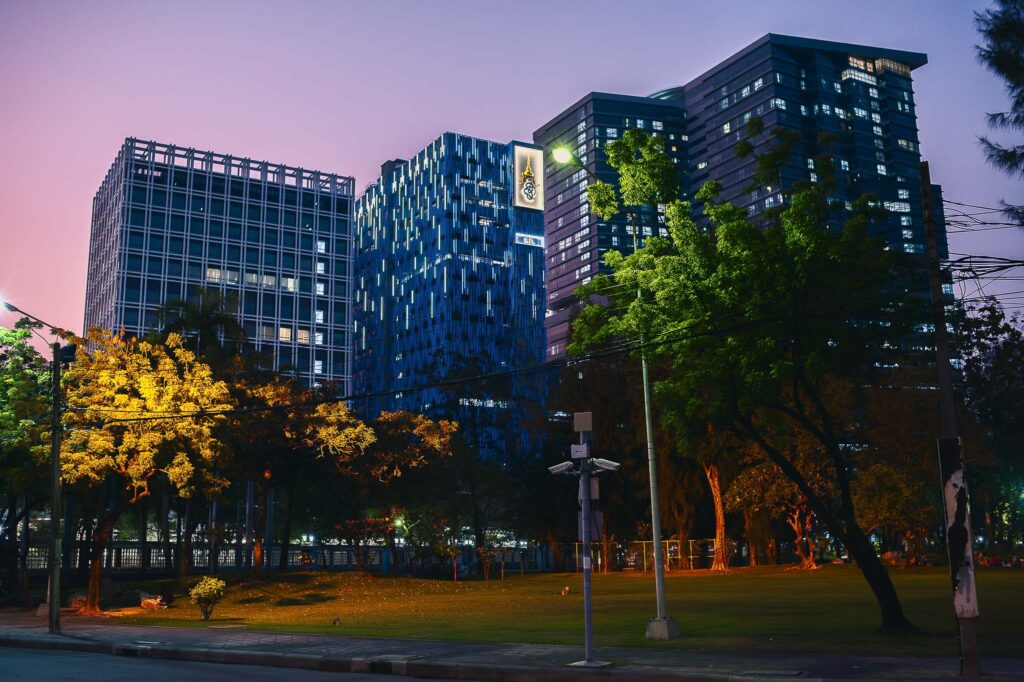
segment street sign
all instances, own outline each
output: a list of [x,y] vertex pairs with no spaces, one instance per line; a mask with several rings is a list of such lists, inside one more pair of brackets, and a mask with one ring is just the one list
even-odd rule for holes
[[571,447],[571,459],[579,459],[588,457],[589,453],[589,446],[586,444],[572,444]]
[[588,432],[593,430],[593,417],[592,412],[578,412],[574,414],[574,432]]

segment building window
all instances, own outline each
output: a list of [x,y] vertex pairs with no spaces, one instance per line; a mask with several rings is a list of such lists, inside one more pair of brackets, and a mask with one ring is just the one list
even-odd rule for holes
[[723,124],[722,128],[722,132],[723,134],[727,134],[731,132],[731,126],[730,122],[727,122]]
[[314,374],[323,374],[323,360],[314,360],[314,369],[313,367]]
[[324,332],[316,332],[314,336],[315,340],[315,345],[324,345]]
[[316,310],[315,313],[315,321],[318,323],[323,323],[324,321],[324,311],[322,310]]
[[301,344],[308,345],[310,341],[310,331],[307,329],[301,329],[301,328],[296,331],[296,339],[297,343]]
[[327,248],[327,244],[325,240],[317,240],[316,244],[317,252],[320,253],[326,253]]
[[885,164],[877,164],[876,167],[877,173],[884,176],[887,175],[887,168]]
[[289,327],[280,327],[278,331],[278,340],[282,342],[291,342],[292,336],[292,329]]
[[321,261],[316,261],[316,274],[326,274],[326,267],[325,263]]
[[899,199],[909,199],[910,194],[909,190],[904,188],[900,188],[897,192]]
[[325,283],[321,282],[316,282],[316,295],[325,295],[326,287]]

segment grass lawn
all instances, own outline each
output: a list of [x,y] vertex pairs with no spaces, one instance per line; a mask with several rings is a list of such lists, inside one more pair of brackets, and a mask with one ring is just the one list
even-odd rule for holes
[[[811,573],[777,567],[732,570],[727,575],[701,571],[670,574],[667,580],[669,612],[678,621],[685,635],[679,641],[651,643],[644,639],[645,623],[654,611],[654,576],[630,574],[594,575],[595,634],[599,646],[645,646],[716,650],[809,651],[957,655],[948,573],[942,568],[891,571],[908,617],[923,631],[921,635],[893,637],[873,634],[880,621],[874,598],[855,566],[828,566]],[[230,591],[206,624],[183,592],[167,610],[119,619],[132,624],[195,626],[241,624],[251,628],[284,631],[449,640],[580,644],[582,637],[582,576],[575,574],[514,575],[501,580],[452,583],[440,580],[363,576],[349,573],[293,573],[282,575],[271,574],[262,582],[227,577]],[[978,577],[982,616],[978,625],[983,656],[1024,656],[1024,571],[995,569],[981,571]],[[559,593],[566,584],[572,592],[566,597]]]

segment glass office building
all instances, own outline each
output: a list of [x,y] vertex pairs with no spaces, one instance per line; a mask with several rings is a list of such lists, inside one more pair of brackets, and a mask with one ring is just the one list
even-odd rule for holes
[[246,348],[272,358],[275,369],[296,373],[306,384],[336,382],[339,392],[349,393],[351,377],[353,222],[353,178],[166,144],[127,138],[95,197],[93,205],[84,327],[97,326],[138,336],[160,328],[159,307],[172,300],[197,299],[203,289],[220,291],[239,303],[237,313],[247,337]]
[[[666,151],[680,170],[681,199],[686,197],[685,177],[687,137],[684,106],[679,102],[595,92],[588,94],[535,132],[533,141],[546,151],[547,172],[545,224],[547,282],[545,359],[550,360],[564,357],[569,335],[570,319],[581,306],[573,293],[577,287],[587,283],[602,267],[603,254],[610,249],[630,253],[633,248],[633,236],[625,214],[620,214],[607,222],[590,213],[586,190],[592,175],[606,182],[617,183],[617,176],[608,164],[602,147],[621,136],[625,129],[635,128],[664,137]],[[638,212],[638,242],[653,234],[667,236],[661,212],[656,208],[643,207]],[[553,162],[549,151],[558,147],[569,148],[585,170],[576,165],[558,165]]]
[[[745,208],[754,219],[767,209],[783,204],[783,191],[798,181],[819,182],[815,157],[827,152],[834,158],[837,184],[833,194],[836,225],[842,224],[844,212],[863,194],[872,194],[889,215],[874,227],[890,248],[908,254],[911,263],[923,257],[925,248],[919,165],[921,161],[911,72],[927,63],[925,54],[890,49],[769,34],[686,84],[641,98],[591,93],[535,132],[534,141],[545,149],[545,159],[551,164],[550,150],[566,145],[602,180],[615,182],[615,174],[607,167],[601,147],[629,127],[663,135],[667,153],[681,166],[683,197],[710,179],[723,183],[721,199]],[[579,307],[571,293],[598,269],[603,252],[611,248],[629,253],[633,244],[625,233],[624,221],[595,224],[586,204],[587,173],[574,168],[549,166],[548,205],[545,222],[548,297],[546,358],[560,358],[568,339],[570,319]],[[799,132],[799,138],[775,185],[752,186],[757,155],[774,145],[773,131],[780,126]],[[660,233],[659,216],[647,214],[642,235]],[[763,132],[748,138],[745,125],[755,116],[764,122]],[[735,146],[745,139],[755,146],[754,156],[738,158]],[[946,239],[939,211],[940,255],[946,256]],[[936,197],[941,197],[941,187],[932,186]]]
[[[815,157],[826,152],[834,158],[837,184],[833,197],[846,206],[864,194],[873,194],[890,215],[877,228],[890,247],[907,253],[924,254],[924,236],[919,165],[921,161],[911,72],[927,63],[925,54],[897,50],[769,34],[683,86],[656,93],[653,97],[684,102],[689,116],[689,180],[694,188],[713,178],[723,184],[721,199],[746,208],[752,216],[783,202],[782,191],[800,180],[818,182]],[[751,187],[756,161],[752,156],[742,159],[736,156],[736,143],[749,139],[757,154],[773,144],[772,133],[778,125],[801,133],[781,174],[781,184]],[[764,121],[764,132],[749,138],[744,126],[755,115]],[[821,144],[821,135],[832,141]]]
[[[357,201],[357,284],[355,324],[355,387],[358,409],[371,418],[382,410],[402,409],[460,421],[463,433],[482,456],[504,461],[511,451],[533,448],[524,426],[530,407],[543,403],[542,376],[518,370],[542,363],[544,294],[543,161],[540,149],[522,143],[499,143],[447,132],[410,159],[385,162],[380,177]],[[497,375],[490,379],[451,383],[482,375]]]

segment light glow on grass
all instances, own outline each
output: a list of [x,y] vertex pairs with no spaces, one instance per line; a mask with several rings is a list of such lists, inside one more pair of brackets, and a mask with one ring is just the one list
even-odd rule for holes
[[[710,650],[818,651],[889,654],[958,655],[949,596],[949,576],[946,568],[892,570],[892,576],[909,619],[925,632],[921,636],[876,635],[880,619],[877,606],[866,583],[855,566],[826,566],[812,573],[776,566],[715,573],[709,571],[675,572],[666,576],[669,607],[685,634],[682,639],[655,643],[644,640],[645,626],[653,611],[653,575],[621,573],[594,576],[594,621],[597,646],[650,646]],[[269,573],[262,582],[223,574],[230,587],[209,624],[233,623],[264,630],[463,641],[579,644],[582,640],[582,591],[580,574],[506,574],[506,579],[458,581],[369,576],[352,573],[294,572],[282,576]],[[1024,583],[1019,572],[1008,569],[980,570],[978,580],[984,608],[977,627],[987,655],[1019,655],[1019,643],[1024,637],[1024,625],[1019,616],[1019,604],[1024,603]],[[203,627],[197,608],[180,595],[167,610],[113,620],[122,623]],[[152,583],[146,583],[150,593],[160,589]],[[560,595],[568,584],[569,595]]]

